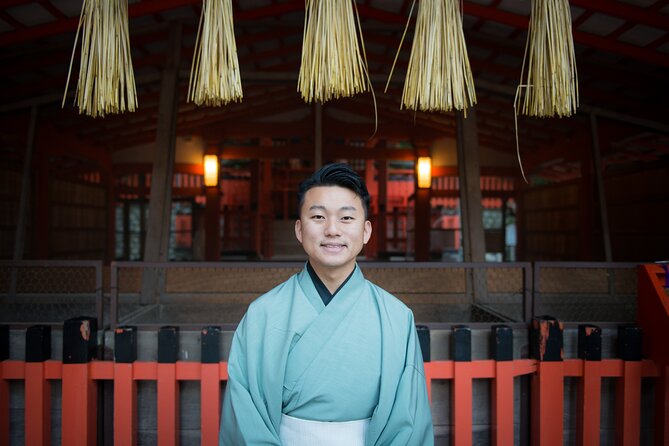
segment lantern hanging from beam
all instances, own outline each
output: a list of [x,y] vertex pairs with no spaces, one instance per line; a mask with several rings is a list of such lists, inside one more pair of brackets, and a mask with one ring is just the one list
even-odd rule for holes
[[214,187],[218,186],[219,174],[219,162],[217,154],[206,154],[203,161],[204,167],[204,183],[206,187]]
[[427,156],[422,156],[417,158],[415,172],[417,181],[417,185],[419,189],[430,189],[432,182],[432,161],[431,157]]

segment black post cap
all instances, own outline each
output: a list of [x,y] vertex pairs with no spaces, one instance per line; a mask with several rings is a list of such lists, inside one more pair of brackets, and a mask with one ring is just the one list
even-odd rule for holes
[[431,350],[430,331],[428,326],[422,325],[416,325],[416,329],[419,343],[424,363],[425,362],[431,362]]
[[492,335],[492,356],[495,361],[513,361],[513,331],[511,327],[507,325],[494,325],[491,327]]
[[97,321],[95,317],[82,316],[65,320],[63,331],[63,364],[71,364],[86,363],[90,361],[95,357],[97,340]]
[[221,327],[217,326],[209,326],[201,329],[201,362],[209,364],[219,363],[221,361],[220,348]]
[[137,328],[134,326],[120,326],[116,328],[114,336],[114,358],[116,363],[131,363],[137,360]]
[[175,326],[164,326],[160,328],[158,336],[158,363],[176,363],[178,357],[179,341],[179,328]]
[[563,360],[563,323],[551,316],[538,316],[533,319],[530,334],[530,346],[532,358],[542,361],[554,362]]
[[594,325],[584,324],[578,325],[578,358],[581,359],[591,361],[601,361],[602,357],[601,351],[602,341],[601,336],[602,332],[600,327]]
[[472,361],[471,338],[471,330],[469,326],[463,325],[456,325],[452,327],[452,342],[453,360],[457,362]]
[[30,326],[26,331],[25,358],[25,362],[43,362],[51,359],[51,327],[44,325]]
[[0,361],[3,361],[9,359],[9,326],[5,325],[0,325]]
[[623,325],[618,327],[618,335],[617,344],[618,356],[625,361],[641,361],[642,357],[642,330],[640,327],[633,325]]

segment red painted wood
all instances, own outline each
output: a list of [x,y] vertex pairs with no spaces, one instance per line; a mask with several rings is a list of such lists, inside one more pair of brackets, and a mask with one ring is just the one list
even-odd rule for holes
[[492,406],[491,410],[492,420],[492,442],[493,446],[502,446],[514,444],[514,361],[504,361],[502,362],[495,362],[495,378],[492,382],[492,386],[491,390],[492,394],[491,402]]
[[641,390],[642,364],[640,361],[627,361],[623,363],[623,376],[619,379],[617,384],[616,405],[616,444],[625,446],[638,445],[640,441]]
[[94,381],[91,376],[88,364],[62,364],[62,444],[73,446],[92,446],[96,444],[97,414],[97,394]]
[[50,386],[45,375],[45,362],[37,363],[26,363],[25,368],[25,444],[31,446],[46,445],[50,444],[51,425],[50,423],[51,411]]
[[473,413],[472,401],[473,395],[472,390],[472,367],[470,362],[454,362],[453,369],[454,375],[452,389],[452,407],[455,410],[451,410],[453,426],[453,444],[458,445],[472,445],[472,423]]
[[201,444],[204,446],[217,446],[220,423],[221,393],[219,364],[201,364]]
[[577,444],[584,446],[598,446],[600,443],[600,430],[599,430],[601,415],[601,361],[583,361],[583,375],[578,384],[577,423]]
[[537,362],[537,373],[532,378],[532,384],[531,445],[536,446],[563,446],[564,386],[564,362]]
[[133,376],[134,372],[134,367],[132,363],[115,363],[114,368],[114,443],[117,446],[133,446],[137,444],[137,386]]
[[158,444],[165,446],[177,446],[179,442],[178,430],[179,422],[178,382],[177,381],[176,364],[166,364],[162,363],[157,365],[157,394],[158,418],[157,422],[158,434]]

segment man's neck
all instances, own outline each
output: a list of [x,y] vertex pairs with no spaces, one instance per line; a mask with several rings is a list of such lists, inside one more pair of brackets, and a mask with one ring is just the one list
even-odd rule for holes
[[311,266],[330,293],[334,294],[349,276],[355,268],[355,263],[351,269],[333,268],[332,269],[326,268],[322,268],[316,267],[310,262]]

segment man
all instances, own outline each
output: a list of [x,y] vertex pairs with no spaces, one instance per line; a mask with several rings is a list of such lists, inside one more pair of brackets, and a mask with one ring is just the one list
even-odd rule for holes
[[322,168],[300,186],[298,197],[300,215],[295,224],[295,234],[309,258],[303,270],[252,303],[234,335],[228,366],[229,376],[224,400],[219,444],[232,446],[247,445],[322,446],[432,445],[434,440],[431,413],[427,397],[422,357],[411,311],[400,301],[379,287],[365,280],[355,260],[373,232],[368,218],[369,194],[364,183],[354,171],[344,164],[332,164]]

